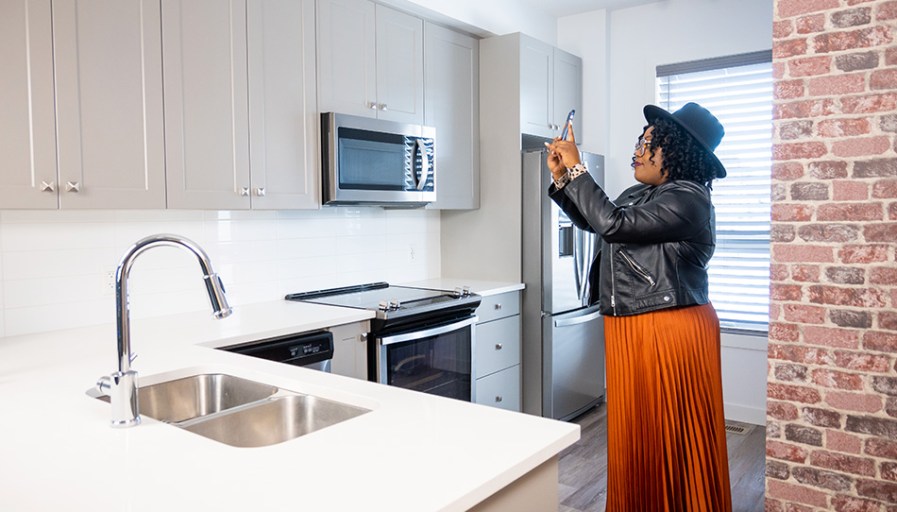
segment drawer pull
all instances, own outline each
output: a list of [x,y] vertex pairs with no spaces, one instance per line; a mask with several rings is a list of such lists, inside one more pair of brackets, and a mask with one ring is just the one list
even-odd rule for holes
[[495,397],[495,402],[498,403],[502,402],[503,401],[503,397],[500,395],[499,395]]
[[503,346],[504,345],[500,343],[496,343],[495,346],[495,350],[502,350]]
[[497,302],[494,306],[494,309],[497,310],[501,310],[502,308],[502,304],[498,303]]

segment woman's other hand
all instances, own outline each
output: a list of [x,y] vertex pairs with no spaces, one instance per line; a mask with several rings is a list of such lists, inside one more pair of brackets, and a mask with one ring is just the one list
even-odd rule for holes
[[567,140],[562,140],[556,137],[550,144],[545,142],[548,152],[547,163],[554,178],[558,179],[570,168],[581,162],[579,149],[576,146],[572,123],[571,121],[568,131]]

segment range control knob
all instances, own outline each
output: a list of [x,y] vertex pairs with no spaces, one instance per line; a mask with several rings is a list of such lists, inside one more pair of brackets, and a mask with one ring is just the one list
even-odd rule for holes
[[379,307],[377,308],[381,311],[388,311],[389,309],[389,304],[388,302],[384,300],[379,302]]
[[389,302],[389,306],[391,310],[397,310],[400,308],[401,304],[399,300],[395,299],[394,299]]

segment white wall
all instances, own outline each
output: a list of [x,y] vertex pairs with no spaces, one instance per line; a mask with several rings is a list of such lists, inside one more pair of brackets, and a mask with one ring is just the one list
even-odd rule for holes
[[[612,198],[627,187],[635,183],[630,165],[632,148],[645,122],[642,112],[643,105],[655,103],[655,66],[770,49],[772,42],[772,0],[668,0],[630,8],[598,12],[563,18],[558,21],[559,46],[584,58],[584,84],[586,132],[583,146],[593,146],[606,155],[605,185]],[[765,425],[767,356],[766,337],[724,334],[722,356],[726,418]],[[599,98],[590,100],[592,94]]]
[[[340,207],[311,211],[106,211],[0,211],[0,337],[115,321],[114,281],[109,277],[128,247],[139,238],[156,233],[176,233],[194,240],[206,250],[225,285],[229,301],[239,310],[239,304],[281,300],[286,293],[384,280],[395,283],[439,277],[440,264],[438,211]],[[150,250],[138,257],[131,271],[131,315],[136,318],[210,309],[195,257],[182,249],[163,247]]]

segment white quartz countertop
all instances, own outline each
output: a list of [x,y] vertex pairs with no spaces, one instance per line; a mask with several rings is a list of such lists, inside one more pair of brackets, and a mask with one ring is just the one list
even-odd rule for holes
[[127,429],[111,429],[109,405],[84,394],[99,378],[116,370],[115,325],[106,325],[0,339],[0,510],[114,510],[143,511],[175,510],[430,511],[459,511],[468,509],[546,461],[579,438],[579,426],[243,356],[210,348],[366,320],[373,315],[365,311],[282,301],[236,307],[233,316],[217,322],[204,312],[132,321],[132,348],[140,356],[132,363],[144,385],[195,373],[222,372],[371,409],[369,413],[283,443],[261,448],[235,448],[145,417],[141,425]]

